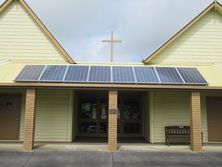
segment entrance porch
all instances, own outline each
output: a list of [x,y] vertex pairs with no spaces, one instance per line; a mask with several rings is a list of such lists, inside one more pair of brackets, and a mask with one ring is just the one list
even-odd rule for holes
[[[25,150],[32,150],[35,143],[51,143],[55,142],[79,144],[85,140],[91,141],[92,137],[103,139],[105,145],[108,142],[109,150],[118,150],[118,143],[133,143],[130,141],[138,141],[143,144],[165,144],[165,139],[164,126],[190,126],[191,130],[191,149],[195,151],[202,151],[202,143],[201,132],[203,135],[203,143],[220,142],[220,141],[213,141],[209,136],[208,120],[213,118],[207,117],[212,109],[205,100],[211,97],[221,97],[222,93],[182,91],[156,90],[79,90],[56,90],[34,89],[11,89],[9,90],[1,90],[1,94],[21,95],[21,107],[17,107],[20,111],[18,135],[17,141],[23,142]],[[8,106],[9,108],[15,104],[8,100],[6,104],[13,104]],[[1,113],[5,111],[4,107],[1,107]],[[6,127],[1,121],[1,127]],[[8,141],[9,139],[2,139]],[[219,123],[217,126],[221,126]]]
[[[76,91],[75,95],[75,99],[76,105],[74,108],[73,127],[73,142],[89,142],[87,141],[96,142],[107,142],[108,138],[108,119],[109,117],[108,112],[109,102],[108,91]],[[118,142],[146,142],[146,137],[144,133],[150,127],[144,124],[150,120],[145,117],[146,112],[146,108],[144,108],[144,102],[145,92],[141,91],[135,91],[131,92],[125,91],[119,91],[118,95],[117,106],[117,134]]]

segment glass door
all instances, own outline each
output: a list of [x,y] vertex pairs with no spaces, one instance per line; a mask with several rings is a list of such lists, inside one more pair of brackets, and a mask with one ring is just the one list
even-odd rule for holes
[[108,128],[108,102],[107,98],[100,98],[99,101],[99,120],[98,118],[99,126],[99,134],[103,136],[107,136]]
[[142,125],[141,117],[140,100],[136,98],[129,98],[125,97],[127,98],[120,98],[118,106],[119,110],[118,115],[118,136],[121,137],[140,137],[141,135],[141,131]]
[[107,125],[108,119],[108,103],[107,98],[95,97],[97,98],[80,98],[79,109],[79,119],[78,132],[79,136],[86,136],[84,137],[91,136],[107,136],[108,124]]
[[80,101],[79,110],[79,130],[79,134],[83,135],[86,134],[91,135],[96,134],[97,130],[97,110],[98,108],[96,99],[82,99],[81,97]]

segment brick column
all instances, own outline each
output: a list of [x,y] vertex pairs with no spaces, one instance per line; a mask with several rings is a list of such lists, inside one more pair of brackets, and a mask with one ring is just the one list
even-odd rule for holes
[[24,137],[23,146],[26,151],[31,151],[34,147],[34,142],[35,124],[35,89],[27,89],[26,94],[25,110],[25,114],[24,131]]
[[202,151],[201,128],[201,107],[200,92],[191,92],[191,107],[190,116],[191,134],[191,150],[198,152]]
[[109,91],[109,113],[108,130],[108,149],[111,151],[116,151],[117,149],[117,104],[118,92],[116,91]]

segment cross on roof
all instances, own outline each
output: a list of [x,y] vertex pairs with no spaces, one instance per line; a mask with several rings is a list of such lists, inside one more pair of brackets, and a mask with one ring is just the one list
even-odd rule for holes
[[111,38],[108,40],[102,40],[102,42],[105,42],[110,43],[111,55],[110,54],[111,58],[111,62],[113,62],[113,47],[114,43],[119,43],[123,41],[114,39],[113,32],[112,30],[111,34]]

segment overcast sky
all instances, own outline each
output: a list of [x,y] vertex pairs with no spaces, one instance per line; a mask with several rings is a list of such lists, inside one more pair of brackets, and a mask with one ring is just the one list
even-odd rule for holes
[[124,41],[115,45],[114,52],[114,61],[119,62],[132,62],[139,63],[142,59],[146,57],[173,35],[198,14],[214,0],[25,0],[53,34],[76,62],[109,62],[110,58],[110,51],[108,43],[102,43],[101,41],[110,37],[110,33],[113,29],[115,37]]

